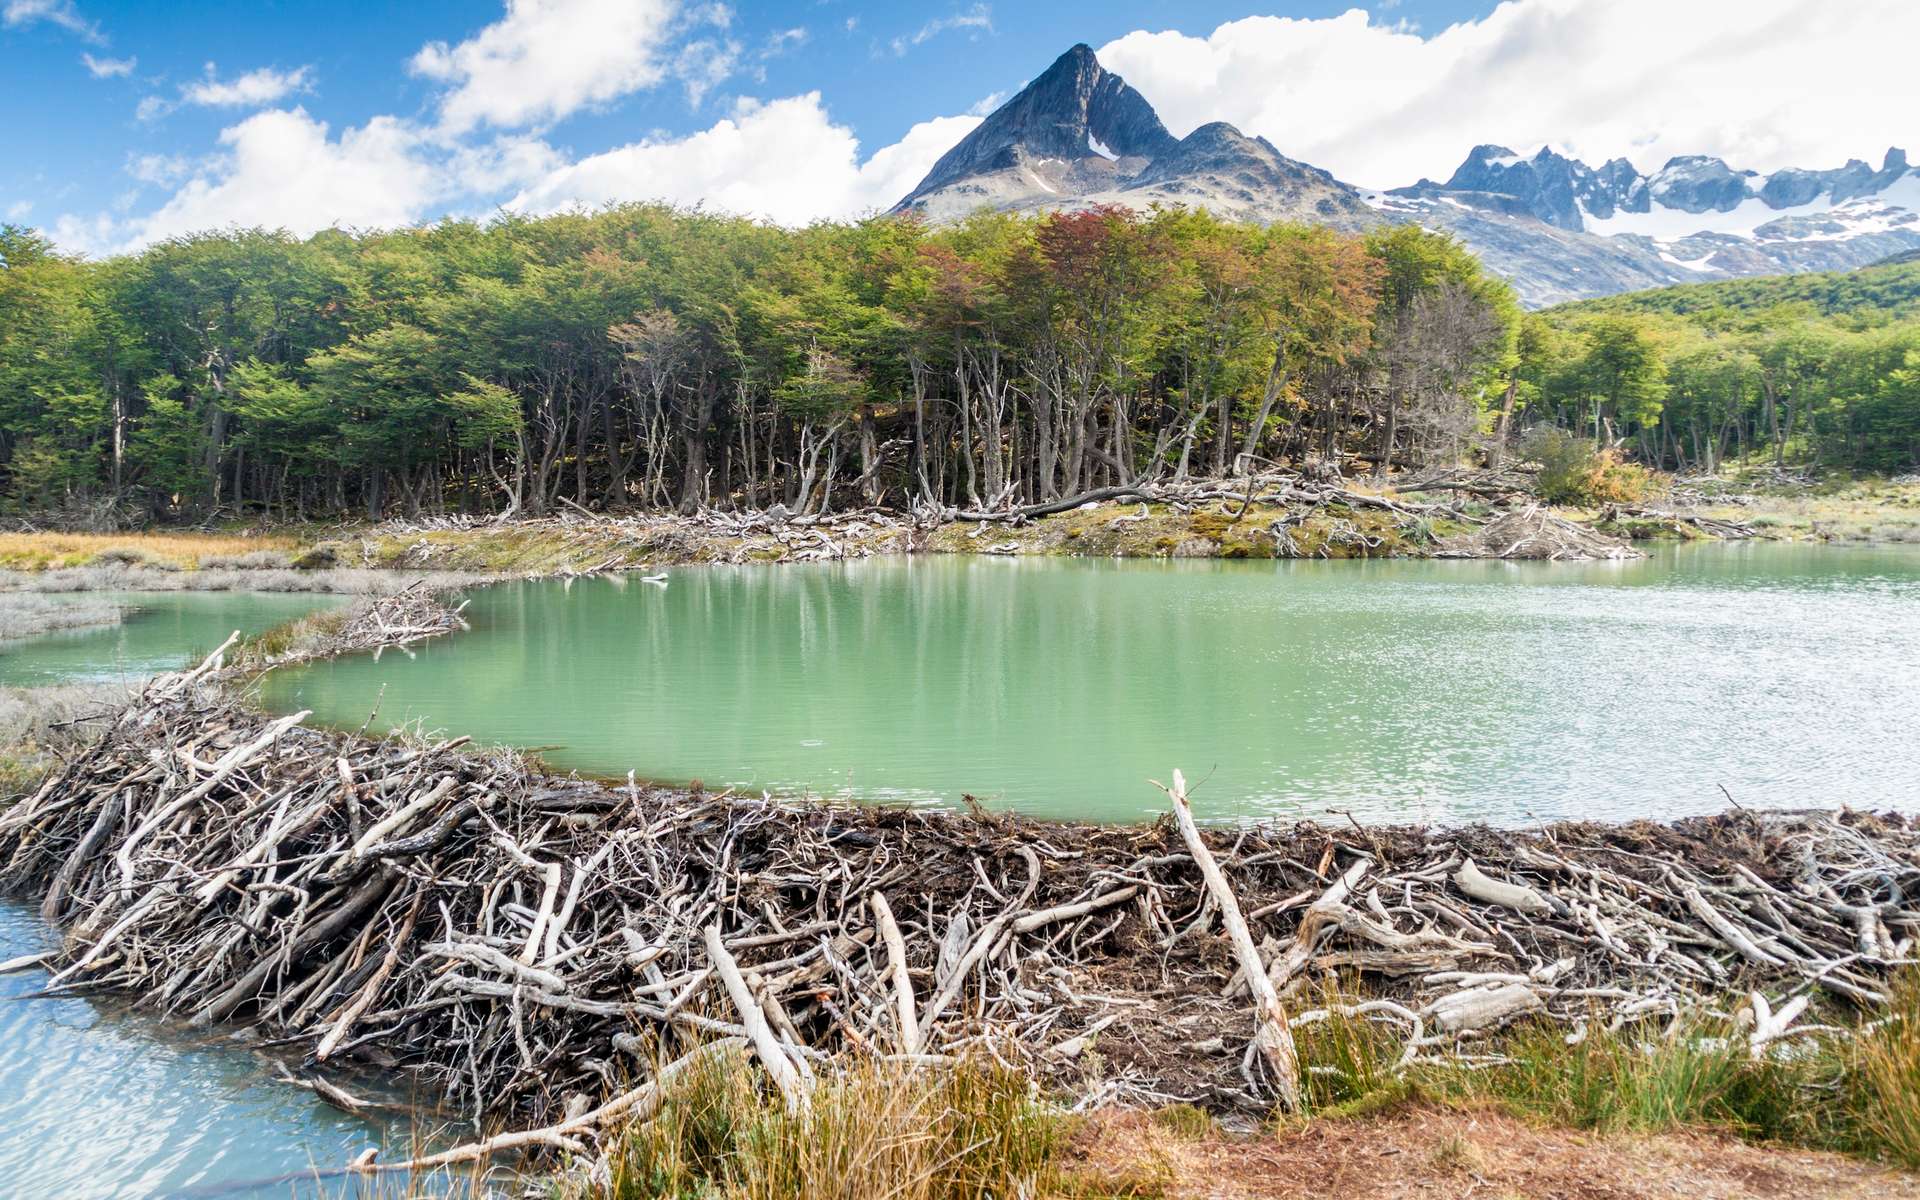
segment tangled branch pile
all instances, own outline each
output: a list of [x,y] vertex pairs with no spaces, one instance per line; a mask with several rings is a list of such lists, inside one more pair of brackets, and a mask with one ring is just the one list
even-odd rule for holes
[[[1086,826],[995,816],[817,805],[543,776],[509,754],[332,735],[234,705],[203,685],[217,661],[155,683],[94,743],[0,820],[0,879],[67,932],[52,987],[126,990],[144,1005],[204,1022],[237,1021],[303,1053],[307,1072],[357,1062],[407,1071],[466,1112],[530,1130],[464,1152],[539,1144],[585,1148],[607,1121],[645,1109],[653,1064],[703,1040],[754,1048],[774,1081],[801,1099],[825,1058],[842,1052],[912,1057],[986,1054],[1033,1071],[1089,1100],[1192,1100],[1259,1111],[1287,1092],[1271,1033],[1330,1015],[1310,1007],[1327,974],[1359,975],[1372,998],[1345,1011],[1405,1030],[1404,1062],[1471,1053],[1485,1033],[1519,1017],[1614,1022],[1749,1005],[1755,1050],[1793,1033],[1814,989],[1859,1006],[1879,1004],[1889,964],[1910,954],[1920,917],[1920,831],[1904,820],[1847,813],[1738,813],[1671,824],[1568,824],[1531,832],[1259,826],[1245,829]],[[1258,954],[1257,1006],[1236,964]]]
[[1645,557],[1628,543],[1559,517],[1536,503],[1507,511],[1477,530],[1446,540],[1437,553],[1437,557],[1546,560],[1614,560]]

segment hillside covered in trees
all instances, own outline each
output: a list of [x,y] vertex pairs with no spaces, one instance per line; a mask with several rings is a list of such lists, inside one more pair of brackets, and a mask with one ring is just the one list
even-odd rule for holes
[[287,517],[452,511],[541,513],[569,503],[592,508],[786,505],[797,512],[855,503],[969,506],[1045,501],[1155,476],[1219,475],[1268,461],[1349,460],[1348,471],[1401,469],[1462,459],[1518,423],[1548,420],[1635,448],[1648,463],[1694,470],[1758,448],[1838,466],[1890,470],[1914,463],[1920,426],[1920,329],[1876,281],[1828,285],[1865,301],[1752,300],[1766,284],[1723,283],[1725,302],[1661,306],[1667,292],[1522,316],[1509,292],[1452,239],[1406,226],[1359,236],[1299,225],[1239,226],[1190,211],[985,214],[939,229],[901,217],[788,229],[697,211],[631,206],[534,220],[512,217],[359,235],[330,230],[303,241],[258,229],[198,235],[98,263],[62,257],[29,229],[0,227],[0,498],[17,512],[90,511],[118,521],[252,511]]
[[1729,460],[1766,455],[1776,464],[1881,472],[1907,471],[1920,464],[1920,259],[1906,256],[1860,270],[1680,286],[1573,304],[1527,316],[1521,327],[1514,381],[1517,404],[1534,416],[1603,438],[1625,439],[1643,462],[1669,469],[1712,473]]

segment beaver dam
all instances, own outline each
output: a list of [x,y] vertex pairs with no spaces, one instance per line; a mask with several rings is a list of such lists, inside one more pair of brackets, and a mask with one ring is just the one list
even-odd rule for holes
[[[751,1053],[796,1105],[843,1054],[930,1063],[989,1055],[1087,1103],[1191,1100],[1218,1111],[1265,1112],[1297,1095],[1291,1031],[1338,1014],[1392,1029],[1402,1063],[1473,1061],[1498,1027],[1528,1017],[1583,1028],[1702,1011],[1745,1011],[1754,1052],[1807,1031],[1813,999],[1872,1009],[1920,925],[1920,829],[1907,819],[1847,812],[1740,812],[1667,824],[1560,824],[1523,832],[1297,824],[1203,829],[1193,824],[1178,774],[1169,777],[1171,820],[1119,828],[991,815],[823,805],[551,776],[510,753],[328,732],[245,708],[220,688],[218,655],[194,671],[161,678],[0,823],[1,879],[63,930],[51,990],[110,989],[195,1023],[236,1023],[302,1061],[307,1082],[345,1107],[358,1103],[337,1072],[353,1065],[398,1073],[499,1134],[435,1156],[436,1164],[532,1147],[588,1154],[615,1123],[645,1115],[661,1096],[656,1076],[695,1055]],[[1337,975],[1355,1000],[1328,1006],[1324,981]],[[383,625],[396,641],[421,635],[419,618]]]

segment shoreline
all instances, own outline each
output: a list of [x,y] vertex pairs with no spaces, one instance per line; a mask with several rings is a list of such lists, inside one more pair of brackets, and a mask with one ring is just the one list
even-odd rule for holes
[[[1501,557],[1506,545],[1462,544],[1503,514],[1532,510],[1560,536],[1585,542],[1565,557],[1607,557],[1658,542],[1739,539],[1857,545],[1920,545],[1920,483],[1869,480],[1780,492],[1728,481],[1682,481],[1670,497],[1640,505],[1587,508],[1535,506],[1524,492],[1467,481],[1400,482],[1379,491],[1314,485],[1289,475],[1256,480],[1250,492],[1200,484],[1092,500],[1035,516],[854,510],[821,516],[793,516],[783,511],[601,514],[567,510],[541,517],[432,517],[372,524],[265,526],[219,536],[163,529],[121,534],[0,534],[0,591],[221,590],[379,592],[430,571],[450,585],[482,579],[556,577],[694,564],[830,561],[889,553],[1227,559]],[[1519,556],[1557,557],[1523,545]]]

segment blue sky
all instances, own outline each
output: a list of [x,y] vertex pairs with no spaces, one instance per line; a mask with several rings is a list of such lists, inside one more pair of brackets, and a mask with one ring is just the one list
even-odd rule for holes
[[[1528,0],[1500,6],[1478,0],[1268,4],[1185,2],[879,4],[861,0],[422,0],[406,5],[217,0],[165,5],[83,0],[0,0],[0,218],[46,227],[74,249],[107,253],[205,224],[378,225],[513,206],[533,211],[613,199],[701,200],[793,222],[884,205],[968,128],[982,102],[1018,87],[1073,42],[1087,41],[1159,106],[1176,133],[1218,116],[1270,137],[1284,150],[1365,185],[1391,185],[1446,171],[1477,141],[1552,142],[1596,159],[1620,152],[1647,161],[1681,151],[1733,154],[1764,169],[1808,155],[1876,157],[1916,108],[1913,94],[1841,96],[1825,109],[1772,78],[1790,58],[1818,60],[1803,91],[1857,87],[1868,59],[1916,33],[1911,0],[1850,0],[1840,18],[1816,0]],[[1905,105],[1900,118],[1860,120],[1860,100]]]

